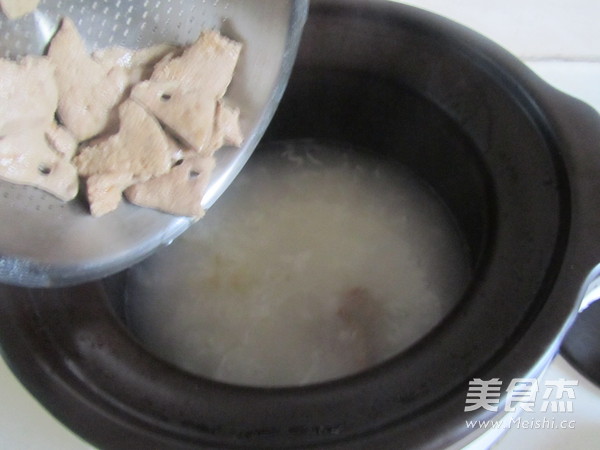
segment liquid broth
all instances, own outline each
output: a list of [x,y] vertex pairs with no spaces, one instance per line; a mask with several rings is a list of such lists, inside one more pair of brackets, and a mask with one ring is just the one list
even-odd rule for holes
[[357,372],[386,359],[408,347],[433,328],[458,300],[470,276],[464,248],[449,212],[429,188],[412,175],[343,151],[306,142],[284,145],[271,157],[259,152],[203,220],[168,247],[135,268],[130,273],[127,304],[129,326],[150,351],[184,369],[219,381],[258,386],[302,385],[332,379]]

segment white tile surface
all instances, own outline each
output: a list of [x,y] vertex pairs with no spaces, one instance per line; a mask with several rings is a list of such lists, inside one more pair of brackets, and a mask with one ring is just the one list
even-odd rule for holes
[[39,404],[22,386],[10,371],[2,359],[0,359],[0,449],[36,450],[40,449],[49,450],[83,450],[92,448],[60,424],[49,414]]
[[[590,103],[600,111],[600,28],[597,24],[600,17],[600,0],[506,0],[502,1],[482,0],[408,0],[403,2],[439,13],[479,31],[520,57],[529,60],[530,67],[555,86]],[[53,419],[22,387],[10,372],[4,363],[0,360],[0,449],[82,450],[91,448]],[[582,415],[574,433],[523,430],[519,433],[508,433],[497,446],[497,450],[550,448],[577,450],[597,447],[597,441],[600,436],[600,389],[582,380],[584,388],[578,395],[577,409]],[[560,357],[551,367],[546,377],[577,377]]]
[[600,63],[580,62],[548,61],[527,61],[528,66],[549,83],[555,87],[577,98],[586,102],[600,112]]
[[520,415],[523,421],[543,423],[544,419],[559,425],[562,420],[575,421],[573,429],[520,429],[512,428],[503,436],[493,448],[497,450],[535,450],[539,449],[550,450],[585,450],[598,448],[598,440],[600,436],[600,389],[577,373],[562,357],[558,357],[552,364],[539,382],[564,380],[577,380],[580,384],[574,388],[575,398],[572,412],[556,413],[547,413],[541,412],[540,401],[537,402],[533,412],[526,412]]

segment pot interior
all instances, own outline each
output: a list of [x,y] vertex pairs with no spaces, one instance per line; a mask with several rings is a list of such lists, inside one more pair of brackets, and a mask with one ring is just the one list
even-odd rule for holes
[[170,246],[128,271],[124,297],[125,323],[149,351],[183,369],[222,382],[258,386],[295,386],[322,382],[363,371],[400,353],[433,329],[456,304],[467,287],[470,271],[465,245],[451,214],[427,184],[401,168],[361,158],[352,149],[310,141],[282,141],[264,146],[209,216]]
[[295,77],[263,144],[222,200],[205,217],[180,239],[124,274],[120,292],[112,296],[113,305],[124,323],[150,352],[184,370],[219,381],[258,386],[295,386],[330,380],[365,370],[398,354],[430,332],[454,308],[467,289],[471,273],[483,255],[491,211],[488,175],[471,141],[454,121],[424,97],[393,80],[379,79],[370,74],[326,70]]
[[[407,173],[432,194],[429,201],[441,203],[453,228],[454,248],[461,248],[461,255],[429,269],[439,279],[455,276],[454,285],[445,292],[443,313],[424,326],[395,352],[404,363],[417,354],[423,368],[448,351],[435,347],[434,342],[445,348],[459,346],[464,366],[455,366],[454,379],[436,380],[448,385],[462,378],[486,358],[493,358],[517,330],[526,328],[526,319],[548,278],[559,226],[560,170],[555,164],[551,145],[531,115],[528,104],[502,74],[483,64],[473,64],[469,54],[451,41],[436,41],[435,36],[404,23],[390,31],[384,27],[373,30],[369,21],[352,24],[356,17],[342,14],[330,20],[326,13],[311,21],[294,71],[281,104],[249,168],[280,148],[320,153],[314,159],[332,160],[357,157],[401,174]],[[220,381],[261,386],[300,385],[302,381],[240,379],[211,374],[211,370],[187,364],[195,352],[203,353],[207,342],[226,338],[202,335],[207,325],[219,321],[203,311],[180,301],[172,292],[180,292],[181,274],[187,272],[206,277],[196,266],[208,264],[200,257],[179,267],[180,257],[195,251],[184,238],[120,277],[112,286],[111,304],[121,321],[150,352],[186,371]],[[218,204],[195,228],[219,228],[219,222],[228,223],[227,213],[219,215]],[[195,303],[205,303],[206,284],[194,284]],[[201,337],[187,341],[171,333],[179,327]],[[394,359],[390,351],[362,370]],[[334,376],[324,376],[319,382],[363,371],[355,368]],[[168,314],[179,307],[179,318],[168,328]],[[146,302],[157,311],[147,325]],[[174,271],[175,278],[161,286],[160,277]],[[362,286],[359,282],[339,290],[349,292]],[[291,329],[282,325],[281,341]],[[327,23],[323,31],[317,31],[320,19]],[[181,348],[192,348],[191,353],[179,355]],[[435,391],[435,375],[431,379],[431,396]],[[240,191],[249,189],[242,177]],[[278,352],[262,349],[275,359]],[[256,365],[263,365],[260,359],[250,355]],[[161,334],[163,344],[158,343],[155,334]],[[402,298],[402,287],[397,287],[398,298]],[[164,305],[155,307],[162,297]],[[278,362],[293,367],[293,362]],[[212,214],[218,217],[210,224]],[[440,229],[449,229],[440,222]]]

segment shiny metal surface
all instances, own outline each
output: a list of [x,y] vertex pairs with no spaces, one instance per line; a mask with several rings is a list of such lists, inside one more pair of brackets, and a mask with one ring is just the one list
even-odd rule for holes
[[[242,112],[241,122],[246,138],[241,149],[225,148],[218,153],[216,169],[202,203],[206,209],[213,204],[241,169],[259,141],[279,102],[293,64],[308,7],[308,0],[156,0],[43,0],[35,12],[19,20],[11,21],[0,14],[0,57],[13,59],[26,54],[43,54],[62,17],[67,15],[75,21],[90,50],[116,45],[122,45],[136,48],[164,42],[184,44],[194,41],[201,30],[208,28],[221,29],[222,33],[243,43],[244,49],[235,77],[227,96]],[[141,260],[159,246],[169,243],[189,226],[191,220],[136,207],[125,203],[116,211],[102,218],[91,218],[81,194],[77,200],[65,204],[41,191],[0,181],[0,282],[35,287],[67,285],[106,276]]]

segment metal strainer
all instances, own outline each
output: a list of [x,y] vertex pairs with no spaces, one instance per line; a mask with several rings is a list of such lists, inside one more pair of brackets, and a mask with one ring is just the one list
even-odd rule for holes
[[[0,57],[15,58],[28,54],[43,54],[62,17],[68,16],[75,22],[90,50],[118,45],[136,48],[162,43],[188,44],[194,41],[203,29],[219,29],[224,34],[243,43],[244,50],[227,98],[242,110],[241,124],[246,138],[242,149],[224,148],[217,153],[217,166],[202,203],[206,209],[213,204],[241,169],[251,154],[269,122],[282,95],[294,61],[308,7],[307,0],[43,0],[36,11],[18,20],[10,21],[2,14],[0,18]],[[106,276],[123,269],[142,259],[158,247],[169,243],[191,225],[189,219],[165,214],[124,203],[118,210],[100,218],[91,218],[84,200],[78,199],[65,204],[41,191],[0,181],[0,282],[33,287],[44,287],[68,285]]]

